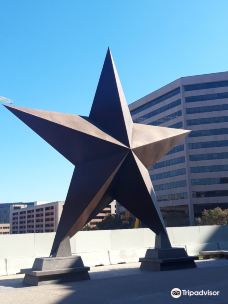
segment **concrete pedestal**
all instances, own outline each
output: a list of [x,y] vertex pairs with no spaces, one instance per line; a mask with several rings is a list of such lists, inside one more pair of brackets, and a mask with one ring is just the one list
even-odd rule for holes
[[54,257],[36,258],[33,265],[32,269],[22,269],[20,273],[25,273],[25,275],[23,283],[26,285],[34,285],[36,286],[49,283],[59,283],[63,282],[72,281],[86,280],[90,279],[88,272],[90,268],[89,267],[85,267],[80,256],[71,256],[67,257]]
[[140,269],[143,270],[160,271],[173,270],[191,268],[195,268],[196,266],[195,262],[193,261],[198,258],[194,256],[188,256],[184,248],[172,248],[162,249],[156,248],[154,249],[148,249],[144,258],[140,258],[139,260],[141,263]]

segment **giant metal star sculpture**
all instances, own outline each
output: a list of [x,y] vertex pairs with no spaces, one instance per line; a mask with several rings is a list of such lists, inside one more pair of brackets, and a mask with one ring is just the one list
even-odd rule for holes
[[181,140],[189,131],[177,129],[147,125],[133,123],[110,50],[108,49],[89,117],[74,115],[10,106],[5,106],[14,114],[70,161],[75,167],[51,253],[52,256],[64,256],[70,254],[69,238],[84,227],[94,216],[114,199],[115,199],[158,235],[163,236],[163,243],[167,247],[171,247],[156,198],[151,180],[147,169],[156,162]]

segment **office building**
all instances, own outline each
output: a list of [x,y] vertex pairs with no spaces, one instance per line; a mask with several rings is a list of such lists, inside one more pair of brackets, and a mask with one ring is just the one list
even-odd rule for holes
[[0,222],[1,224],[5,223],[9,223],[10,221],[10,205],[12,204],[6,203],[1,203],[0,206]]
[[[27,206],[25,203],[23,208],[17,209],[12,209],[10,216],[10,230],[12,234],[31,233],[56,232],[57,228],[62,212],[64,204],[65,203],[61,201],[53,202],[49,202],[37,201],[32,203],[34,205]],[[106,216],[116,213],[116,202],[114,201],[106,207],[91,220],[87,225],[91,228],[96,228],[97,224],[104,220]]]
[[63,207],[64,202],[59,201],[50,203],[44,202],[34,202],[34,205],[23,208],[16,210],[12,210],[10,217],[11,234],[26,233],[34,233],[52,232],[56,231],[59,222]]
[[0,235],[5,234],[9,234],[10,232],[10,224],[8,223],[0,223]]
[[188,137],[181,143],[174,148],[163,158],[150,169],[150,172],[157,198],[167,224],[171,226],[181,225],[194,224],[194,219],[200,215],[203,209],[210,209],[219,206],[222,208],[228,208],[228,72],[210,74],[186,77],[181,78],[167,85],[138,100],[130,105],[131,112],[134,122],[159,126],[188,129],[192,131]]
[[0,223],[10,223],[10,214],[11,210],[18,209],[26,207],[30,205],[33,205],[33,202],[24,203],[20,202],[16,202],[18,203],[1,203],[0,206]]

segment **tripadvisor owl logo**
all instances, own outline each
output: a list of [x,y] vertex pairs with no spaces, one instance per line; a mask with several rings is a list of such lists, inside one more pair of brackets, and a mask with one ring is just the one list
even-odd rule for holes
[[182,293],[182,291],[178,288],[173,288],[171,291],[171,295],[173,298],[177,298],[181,297]]

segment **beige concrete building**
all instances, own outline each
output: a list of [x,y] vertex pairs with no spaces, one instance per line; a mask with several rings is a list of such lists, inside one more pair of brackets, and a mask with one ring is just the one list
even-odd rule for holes
[[228,208],[228,72],[216,73],[196,76],[184,77],[177,80],[138,100],[130,105],[131,114],[135,122],[140,123],[177,128],[182,128],[192,130],[191,134],[180,144],[170,151],[167,155],[151,168],[150,172],[159,203],[167,224],[171,226],[193,224],[195,217],[199,216],[204,208],[214,208],[217,206],[224,208]]
[[95,218],[91,220],[88,224],[89,227],[92,228],[96,228],[97,224],[103,221],[107,216],[116,214],[116,201],[112,201],[107,207],[102,210],[102,212],[98,213]]
[[64,203],[65,202],[60,201],[48,203],[46,202],[35,202],[33,206],[28,207],[15,210],[15,209],[12,210],[10,216],[10,224],[11,230],[10,228],[12,234],[25,233],[34,233],[52,232],[56,231],[59,222],[63,207]]
[[[62,201],[52,202],[51,203],[38,201],[33,203],[33,205],[27,206],[25,202],[24,209],[22,204],[16,210],[12,208],[10,214],[10,233],[14,234],[23,233],[33,233],[54,232],[56,231],[60,219],[64,204]],[[91,228],[95,228],[97,224],[104,220],[106,216],[116,213],[116,202],[114,201],[105,208],[93,219],[87,224]]]
[[8,223],[1,223],[0,226],[0,235],[3,234],[10,234],[10,224]]

